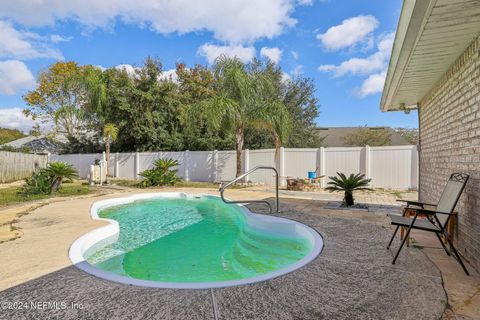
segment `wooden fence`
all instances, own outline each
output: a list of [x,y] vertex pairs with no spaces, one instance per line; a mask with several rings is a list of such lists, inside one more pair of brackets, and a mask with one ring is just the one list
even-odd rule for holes
[[30,176],[31,176],[34,171],[38,169],[43,168],[47,165],[48,160],[48,156],[45,154],[30,154],[15,152],[0,151],[0,182],[4,183],[23,179]]

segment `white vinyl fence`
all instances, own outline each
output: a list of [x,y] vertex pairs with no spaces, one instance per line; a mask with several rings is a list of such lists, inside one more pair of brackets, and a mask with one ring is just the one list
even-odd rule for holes
[[[318,175],[332,176],[339,172],[347,174],[360,172],[372,179],[371,187],[378,187],[396,189],[416,189],[418,185],[418,156],[416,146],[398,146],[368,147],[316,148],[307,149],[289,148],[281,148],[280,152],[279,171],[282,185],[286,184],[285,177],[306,178],[309,171],[316,171]],[[118,178],[131,179],[140,179],[139,173],[152,167],[155,160],[159,158],[173,158],[179,161],[178,172],[179,176],[188,181],[229,181],[235,178],[236,166],[236,151],[219,151],[215,151],[151,152],[117,153],[111,154],[109,169],[109,174]],[[104,159],[104,154],[75,154],[73,155],[51,155],[49,160],[67,162],[73,164],[79,172],[80,177],[87,178],[89,173],[89,166],[97,159]],[[260,165],[267,166],[275,166],[274,149],[264,149],[260,150],[244,150],[242,154],[243,172]],[[248,181],[264,184],[274,184],[274,177],[271,171],[256,171],[248,176]],[[324,185],[328,178],[322,180]]]
[[30,154],[15,152],[0,151],[0,182],[3,183],[7,182],[14,181],[26,178],[32,175],[35,170],[45,167],[48,161],[48,156],[40,154]]

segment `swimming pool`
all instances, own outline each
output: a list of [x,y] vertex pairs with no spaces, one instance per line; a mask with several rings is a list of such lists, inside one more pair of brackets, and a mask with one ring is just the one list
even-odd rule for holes
[[323,246],[323,241],[319,234],[309,227],[294,221],[278,217],[255,214],[251,212],[244,206],[224,203],[219,197],[202,195],[189,195],[181,193],[156,193],[152,194],[140,194],[123,198],[95,202],[91,209],[91,214],[94,219],[109,221],[109,225],[90,232],[75,241],[70,248],[70,258],[77,267],[98,277],[118,282],[149,287],[180,288],[205,288],[220,287],[257,282],[276,277],[299,268],[314,259],[320,252]]

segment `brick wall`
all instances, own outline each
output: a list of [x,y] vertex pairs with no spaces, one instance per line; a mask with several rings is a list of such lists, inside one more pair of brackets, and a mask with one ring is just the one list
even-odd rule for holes
[[420,195],[421,201],[437,201],[449,175],[453,172],[464,172],[470,175],[470,179],[457,207],[459,213],[457,231],[455,240],[460,253],[478,270],[480,270],[480,37],[474,41],[456,61],[432,90],[423,99],[419,105],[421,150],[420,157]]

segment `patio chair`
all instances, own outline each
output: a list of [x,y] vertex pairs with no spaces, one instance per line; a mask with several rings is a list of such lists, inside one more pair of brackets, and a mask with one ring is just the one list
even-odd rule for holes
[[[392,225],[397,225],[394,233],[388,244],[387,249],[389,249],[396,234],[400,227],[408,228],[404,237],[392,262],[394,265],[409,235],[411,229],[417,229],[435,233],[446,253],[451,256],[440,236],[443,235],[448,243],[454,255],[467,275],[469,274],[460,256],[455,248],[446,228],[451,215],[454,214],[454,209],[462,193],[469,178],[469,175],[462,173],[453,173],[450,177],[445,187],[437,204],[424,203],[416,201],[411,201],[399,200],[407,204],[402,213],[402,216],[392,214],[388,214]],[[415,214],[413,218],[405,217],[406,210],[413,210]],[[418,219],[419,215],[428,217]]]

